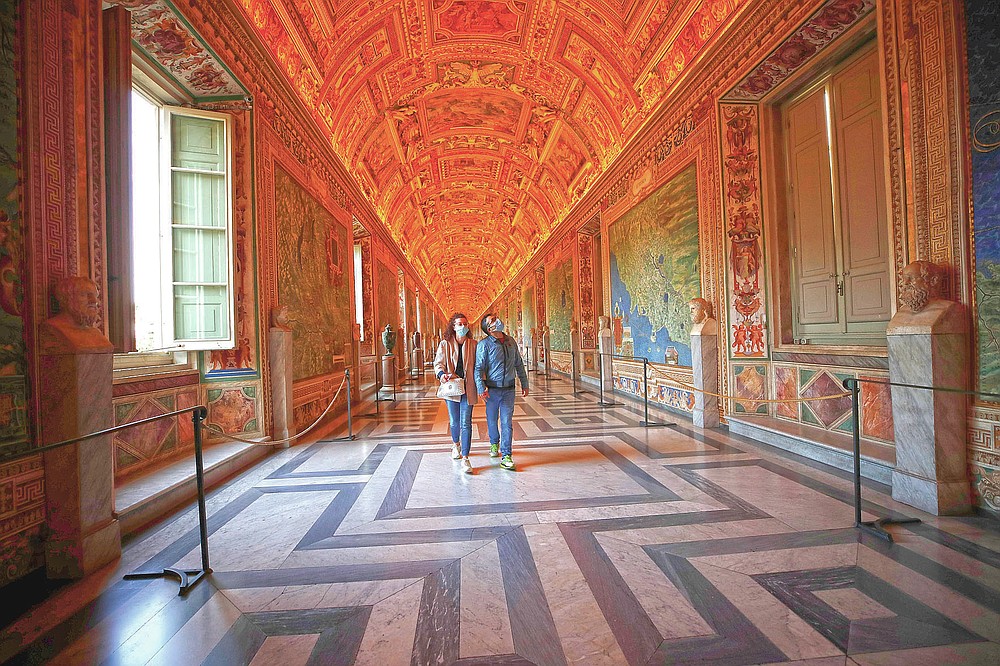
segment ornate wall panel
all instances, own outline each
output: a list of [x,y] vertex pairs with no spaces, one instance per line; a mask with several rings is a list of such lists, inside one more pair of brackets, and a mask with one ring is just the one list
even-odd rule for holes
[[374,261],[371,236],[360,238],[362,270],[362,290],[363,314],[361,354],[375,354],[377,346],[375,326],[375,294],[373,280]]
[[721,104],[720,108],[723,155],[723,184],[726,216],[727,254],[727,285],[730,321],[728,333],[731,357],[736,358],[761,358],[767,356],[765,280],[762,269],[763,247],[760,195],[761,189],[759,151],[759,114],[756,105]]
[[572,254],[564,254],[561,258],[552,262],[545,279],[546,291],[546,306],[547,320],[550,331],[550,350],[568,351],[571,349],[570,340],[571,322],[575,319],[574,308],[574,301],[575,285]]
[[[194,438],[191,414],[187,413],[168,419],[164,419],[121,431],[113,437],[115,468],[115,478],[120,479],[166,459],[177,457],[193,450]],[[197,373],[189,376],[116,385],[113,398],[114,424],[119,425],[199,405],[200,394]],[[215,421],[221,420],[216,412]]]
[[594,270],[595,260],[600,260],[595,255],[595,247],[593,234],[581,233],[577,235],[578,243],[577,252],[579,269],[577,279],[579,294],[580,345],[582,349],[596,349],[597,317],[594,305],[595,287]]
[[[979,391],[1000,393],[1000,86],[996,74],[1000,61],[996,48],[1000,10],[997,4],[983,0],[967,0],[965,4],[969,108],[969,139],[971,170],[971,184],[975,334],[975,355]],[[984,399],[985,404],[973,410],[970,426],[969,453],[975,491],[984,505],[1000,511],[1000,408],[998,399]]]

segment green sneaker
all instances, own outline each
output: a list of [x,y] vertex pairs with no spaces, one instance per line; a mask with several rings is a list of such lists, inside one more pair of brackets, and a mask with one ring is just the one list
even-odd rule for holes
[[500,466],[505,469],[513,471],[515,469],[515,465],[511,455],[506,455],[501,458]]
[[500,457],[499,447],[499,443],[490,443],[490,450],[489,455],[491,458],[495,458]]

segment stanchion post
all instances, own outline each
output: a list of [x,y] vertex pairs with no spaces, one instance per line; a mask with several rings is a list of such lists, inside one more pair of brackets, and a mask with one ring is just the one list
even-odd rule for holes
[[347,393],[347,411],[348,433],[348,440],[354,440],[352,417],[352,397],[350,369],[345,369],[345,377]]
[[207,411],[206,407],[199,407],[192,414],[194,437],[197,493],[198,497],[199,525],[202,566],[203,571],[207,573],[211,572],[209,556],[209,551],[207,521],[207,513],[204,482],[203,436],[203,423],[207,416]]
[[576,369],[577,365],[576,354],[575,350],[570,350],[571,358],[571,374],[573,386],[572,385],[572,390],[575,395],[577,392],[577,374]]
[[605,371],[603,361],[603,357],[612,355],[606,353],[598,352],[597,356],[600,367],[600,399],[597,404],[604,407],[617,406],[621,404],[613,401],[609,402],[604,399]]
[[890,543],[894,542],[893,536],[882,526],[889,524],[906,524],[919,523],[920,519],[912,518],[904,518],[896,519],[888,517],[884,517],[874,521],[862,521],[861,472],[860,427],[860,379],[850,378],[845,378],[842,385],[851,393],[852,407],[852,427],[854,458],[854,491],[855,513],[855,527],[861,530]]
[[645,427],[661,427],[671,425],[675,425],[674,423],[660,422],[652,422],[649,420],[648,401],[648,359],[644,357],[642,358],[643,368],[643,378],[644,420],[640,423]]

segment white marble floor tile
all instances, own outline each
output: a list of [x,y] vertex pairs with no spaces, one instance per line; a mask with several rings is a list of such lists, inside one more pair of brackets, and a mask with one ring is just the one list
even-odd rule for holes
[[414,561],[461,558],[480,547],[487,542],[476,540],[450,542],[345,548],[305,550],[292,552],[282,564],[282,568],[293,568]]
[[969,577],[984,585],[993,589],[1000,593],[1000,569],[991,566],[948,547],[915,534],[906,530],[894,530],[894,540],[897,545],[925,556],[932,560]]
[[723,509],[715,503],[707,504],[683,501],[659,502],[591,507],[570,509],[542,510],[535,512],[539,523],[551,523],[643,516],[664,515],[697,512],[711,512]]
[[674,543],[787,533],[794,531],[791,527],[780,521],[772,518],[763,518],[753,520],[683,525],[619,530],[609,531],[608,534],[618,539],[641,545]]
[[978,666],[996,666],[1000,661],[1000,645],[993,642],[960,644],[889,652],[851,655],[851,659],[861,666],[940,666],[955,665]]
[[859,545],[854,543],[750,552],[688,558],[690,561],[730,570],[739,573],[750,575],[853,566],[857,564]]
[[355,666],[408,666],[411,662],[412,651],[423,589],[423,583],[414,583],[392,596],[374,605],[355,661]]
[[573,664],[614,665],[626,663],[616,639],[557,525],[539,525],[525,527],[525,532],[552,617],[568,663]]
[[694,562],[696,568],[732,603],[780,650],[791,660],[837,657],[843,660],[842,652],[810,625],[747,575],[699,562]]
[[356,470],[377,446],[377,442],[370,440],[355,440],[350,441],[331,443],[322,443],[314,445],[316,452],[294,470],[295,473],[308,473],[341,470]]
[[848,587],[813,591],[813,595],[829,605],[843,616],[850,620],[862,620],[894,617],[896,614],[856,588]]
[[176,666],[180,664],[196,664],[205,659],[241,615],[240,611],[221,593],[217,592],[191,618],[155,655],[146,666]]
[[606,533],[597,534],[598,542],[623,578],[655,627],[664,639],[675,639],[696,636],[712,635],[714,631],[691,604],[686,595],[680,591],[638,545],[619,540]]
[[304,635],[274,636],[267,637],[248,666],[305,666],[308,662],[319,635],[315,634],[306,634]]
[[[287,493],[267,493],[258,498],[209,537],[209,550],[213,571],[255,570],[277,568],[282,563],[335,497],[338,491],[306,491]],[[199,567],[201,561],[200,546],[196,546],[176,564],[182,567]]]
[[337,484],[356,484],[365,483],[370,480],[371,475],[348,475],[344,476],[325,476],[303,477],[298,478],[294,477],[263,479],[254,485],[258,488],[291,487]]
[[961,625],[991,641],[1000,642],[1000,615],[982,606],[970,599],[862,545],[859,549],[859,563],[863,568]]
[[507,604],[500,567],[500,560],[496,542],[490,542],[463,558],[461,562],[460,614],[460,657],[469,657],[507,654],[515,652]]
[[342,521],[338,529],[338,533],[344,533],[356,527],[372,522],[376,515],[398,472],[406,453],[403,449],[393,448],[387,452],[382,461]]
[[[730,492],[798,530],[831,529],[854,526],[854,515],[852,506],[836,500],[780,475],[759,467],[730,467],[699,470],[698,474],[722,486]],[[862,516],[866,521],[876,518],[866,513]],[[809,511],[803,511],[803,507],[809,507]]]

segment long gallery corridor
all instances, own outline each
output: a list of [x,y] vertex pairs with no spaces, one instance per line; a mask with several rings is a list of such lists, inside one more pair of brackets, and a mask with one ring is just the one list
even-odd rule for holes
[[430,385],[406,385],[376,418],[359,420],[357,441],[324,441],[280,451],[209,496],[211,576],[181,598],[173,581],[122,581],[124,572],[199,564],[197,514],[194,507],[132,540],[117,565],[63,590],[10,628],[34,642],[11,663],[108,664],[374,664],[656,664],[707,661],[717,664],[891,664],[1000,663],[1000,531],[988,518],[935,518],[891,501],[884,486],[865,482],[866,519],[898,513],[921,518],[923,523],[895,528],[894,546],[853,529],[852,486],[848,475],[717,431],[697,432],[686,423],[646,430],[631,407],[602,408],[592,393],[573,395],[569,382],[533,376],[532,395],[518,400],[515,415],[515,472],[504,471],[487,455],[482,407],[474,412],[473,476],[463,475],[451,457],[446,411]]

